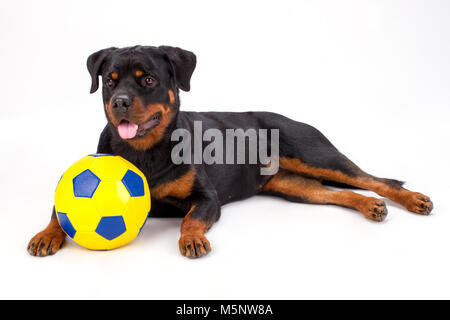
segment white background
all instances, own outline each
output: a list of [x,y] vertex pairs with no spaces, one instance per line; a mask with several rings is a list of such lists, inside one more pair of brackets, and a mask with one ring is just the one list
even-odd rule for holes
[[[225,1],[32,1],[2,0],[0,15],[0,90],[1,96],[0,140],[2,153],[0,161],[0,247],[2,255],[0,267],[0,298],[177,298],[181,299],[244,298],[262,299],[337,298],[450,298],[449,172],[450,68],[450,2],[429,0],[417,1]],[[152,219],[146,226],[143,235],[128,246],[110,252],[91,252],[70,241],[56,255],[45,258],[30,257],[26,251],[28,240],[49,222],[56,181],[69,165],[86,154],[95,152],[99,134],[105,123],[100,93],[89,95],[90,79],[85,64],[88,54],[105,47],[136,45],[178,45],[197,54],[198,62],[189,93],[181,93],[183,110],[221,111],[270,110],[316,126],[346,155],[371,174],[408,181],[406,187],[431,196],[435,205],[434,215],[427,217],[414,215],[388,200],[389,215],[384,223],[370,222],[357,212],[339,207],[288,203],[278,198],[256,197],[223,207],[222,218],[208,233],[213,249],[210,255],[198,260],[188,260],[178,253],[179,219]]]

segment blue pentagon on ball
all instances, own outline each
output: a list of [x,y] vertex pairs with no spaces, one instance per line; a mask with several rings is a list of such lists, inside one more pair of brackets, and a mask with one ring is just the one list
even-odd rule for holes
[[145,195],[144,184],[143,180],[139,175],[134,172],[130,170],[129,169],[121,180],[130,194],[130,196],[135,197],[143,196]]
[[57,212],[59,222],[62,228],[66,233],[66,234],[72,238],[75,236],[76,232],[76,231],[66,214],[67,213]]
[[91,170],[87,169],[78,175],[73,179],[73,185],[74,195],[77,197],[83,197],[92,198],[92,197],[100,182],[100,180]]
[[126,232],[126,228],[124,220],[122,216],[113,216],[109,217],[103,217],[100,221],[95,231],[99,235],[108,240],[112,240],[116,238]]

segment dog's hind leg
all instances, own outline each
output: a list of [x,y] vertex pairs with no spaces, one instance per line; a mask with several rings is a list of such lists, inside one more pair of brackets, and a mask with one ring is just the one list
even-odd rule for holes
[[333,204],[355,209],[364,214],[366,218],[379,222],[383,220],[387,214],[386,204],[381,200],[376,198],[364,196],[348,190],[338,191],[331,190],[324,187],[319,180],[311,178],[304,177],[298,174],[285,170],[281,169],[278,173],[271,178],[266,184],[263,189],[263,194],[279,196],[291,201],[304,203],[327,204]]
[[262,114],[260,120],[266,128],[279,128],[279,167],[301,175],[323,181],[332,181],[343,184],[373,191],[400,204],[410,211],[419,214],[428,215],[433,207],[429,197],[417,192],[410,191],[402,187],[402,182],[390,179],[377,178],[363,171],[335,148],[329,140],[317,129],[309,125],[292,120],[276,114]]
[[402,182],[391,179],[377,178],[359,169],[355,164],[339,153],[340,157],[336,157],[333,169],[326,169],[309,165],[296,158],[280,158],[280,168],[282,168],[301,175],[311,177],[321,181],[325,180],[329,180],[373,191],[380,195],[400,204],[410,211],[418,214],[427,215],[432,211],[433,205],[429,197],[417,192],[413,192],[402,187]]

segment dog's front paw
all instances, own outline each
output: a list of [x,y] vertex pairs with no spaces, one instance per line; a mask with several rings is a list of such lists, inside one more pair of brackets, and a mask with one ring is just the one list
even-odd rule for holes
[[61,247],[64,241],[65,237],[65,233],[61,230],[57,228],[47,228],[34,236],[30,241],[27,249],[30,255],[42,257],[52,255],[58,251]]
[[197,258],[201,257],[205,255],[211,251],[211,247],[209,242],[204,235],[182,235],[179,240],[179,245],[180,253],[184,256],[191,258]]
[[430,214],[433,208],[433,204],[429,197],[417,192],[410,192],[410,193],[407,198],[407,200],[405,204],[406,209],[417,214],[428,215]]

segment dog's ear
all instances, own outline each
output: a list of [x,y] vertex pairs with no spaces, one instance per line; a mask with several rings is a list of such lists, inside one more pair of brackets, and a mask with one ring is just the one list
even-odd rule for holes
[[177,47],[165,46],[160,46],[159,48],[166,56],[172,68],[174,78],[176,83],[179,88],[185,91],[190,91],[190,80],[193,72],[196,66],[196,58],[195,54],[191,52]]
[[94,93],[98,89],[99,85],[99,76],[101,72],[101,68],[105,60],[111,52],[117,49],[118,48],[112,47],[111,48],[107,48],[94,53],[89,56],[87,60],[87,67],[91,77],[92,81],[91,86],[90,93]]

